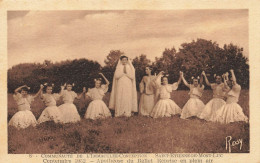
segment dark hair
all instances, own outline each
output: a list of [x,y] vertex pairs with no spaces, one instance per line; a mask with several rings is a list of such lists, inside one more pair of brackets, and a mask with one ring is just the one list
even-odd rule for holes
[[29,91],[28,87],[22,87],[20,92],[24,91],[28,92]]
[[216,73],[215,75],[214,73],[214,78],[215,80],[218,75],[222,80],[222,75],[220,73]]
[[161,78],[161,83],[163,80],[163,78],[167,78],[168,81],[168,75],[163,75]]
[[43,92],[46,92],[47,88],[48,87],[52,87],[53,89],[53,84],[47,83],[48,84],[44,85]]
[[154,70],[152,66],[145,66],[145,69],[148,68],[151,70],[151,73],[152,75]]
[[102,82],[102,78],[95,78],[94,80],[95,82],[98,81]]
[[124,59],[122,58],[127,58],[128,61],[128,57],[123,55],[121,57],[120,55],[120,60]]

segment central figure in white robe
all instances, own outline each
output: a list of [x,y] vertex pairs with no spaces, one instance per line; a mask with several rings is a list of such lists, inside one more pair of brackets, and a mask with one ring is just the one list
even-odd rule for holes
[[132,64],[128,59],[129,58],[125,56],[121,56],[119,60],[114,74],[113,81],[112,90],[109,103],[109,107],[110,109],[115,110],[115,117],[124,116],[129,117],[131,116],[131,112],[137,112],[137,96],[136,85],[135,74],[135,70]]

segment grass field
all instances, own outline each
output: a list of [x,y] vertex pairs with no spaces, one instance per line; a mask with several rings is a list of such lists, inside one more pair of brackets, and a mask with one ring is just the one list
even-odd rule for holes
[[[225,138],[231,135],[233,140],[242,139],[243,141],[242,149],[240,151],[239,146],[232,147],[232,152],[241,153],[249,153],[249,124],[239,122],[228,124],[221,124],[209,122],[195,118],[183,120],[176,116],[169,118],[162,118],[154,119],[146,117],[136,116],[128,118],[111,118],[103,120],[97,120],[95,121],[83,119],[78,123],[74,124],[67,124],[63,125],[50,122],[43,123],[34,128],[32,127],[22,130],[18,130],[12,127],[8,127],[8,152],[17,154],[46,153],[226,153],[226,145]],[[243,109],[245,115],[249,116],[249,90],[242,90],[241,93],[239,103]],[[188,91],[177,91],[172,94],[172,99],[182,108],[188,99]],[[32,111],[36,118],[40,118],[39,117],[44,108],[43,104],[37,97],[32,105]],[[8,99],[8,121],[17,112],[16,105],[10,93]],[[91,101],[82,99],[75,102],[79,112],[82,117],[84,116],[87,104]],[[205,104],[212,98],[212,91],[206,90],[201,99]],[[108,103],[109,97],[108,92],[104,99],[105,103]]]

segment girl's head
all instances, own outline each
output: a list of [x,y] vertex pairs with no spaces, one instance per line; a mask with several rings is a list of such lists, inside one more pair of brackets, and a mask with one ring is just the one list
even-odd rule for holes
[[123,65],[126,65],[128,61],[128,57],[126,56],[121,56],[120,59]]
[[101,83],[102,79],[100,78],[96,78],[98,79],[94,79],[95,83],[95,87],[98,88],[99,88],[101,87]]
[[66,88],[68,91],[71,91],[74,85],[74,83],[67,83]]
[[214,77],[217,84],[220,84],[222,82],[222,78],[221,75],[217,74],[214,74]]
[[21,95],[24,97],[26,97],[28,93],[29,88],[27,87],[22,87],[21,90]]
[[162,78],[162,85],[167,85],[168,83],[168,76],[164,75]]
[[152,69],[151,67],[147,66],[145,69],[145,73],[148,75],[151,75]]
[[197,87],[199,84],[199,78],[200,80],[199,76],[196,78],[192,77],[192,81],[194,86]]
[[51,94],[54,86],[54,84],[45,83],[44,85],[44,89],[43,92],[44,90],[47,94]]

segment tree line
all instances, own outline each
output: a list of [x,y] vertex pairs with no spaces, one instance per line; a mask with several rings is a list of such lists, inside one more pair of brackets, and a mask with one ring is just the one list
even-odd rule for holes
[[[226,44],[221,48],[217,43],[210,40],[198,39],[191,42],[181,44],[178,52],[174,47],[170,48],[165,48],[160,57],[156,57],[154,61],[149,60],[145,54],[141,54],[133,59],[133,64],[136,71],[136,75],[137,89],[139,89],[139,84],[142,78],[145,74],[144,70],[146,66],[150,65],[152,68],[154,73],[158,74],[162,70],[169,74],[169,83],[177,81],[179,77],[179,71],[183,71],[187,80],[191,82],[191,76],[199,76],[203,70],[205,71],[208,76],[209,80],[213,82],[214,80],[213,74],[222,74],[234,68],[236,74],[238,83],[245,89],[249,89],[249,70],[248,59],[243,54],[243,48],[232,44]],[[98,62],[90,60],[84,58],[80,59],[70,60],[54,63],[52,61],[46,60],[42,63],[24,63],[16,65],[9,69],[8,70],[8,92],[11,93],[19,86],[26,84],[31,87],[31,92],[35,92],[39,89],[39,85],[47,82],[55,84],[54,92],[58,92],[60,88],[60,85],[66,82],[71,82],[75,83],[74,90],[79,93],[84,86],[88,88],[94,87],[94,80],[92,79],[99,77],[98,73],[102,72],[108,79],[112,83],[114,73],[117,63],[119,57],[125,53],[119,50],[111,50],[104,60],[105,65],[101,66]],[[184,85],[180,85],[180,89],[185,89]],[[110,91],[111,89],[111,83],[110,85]]]

